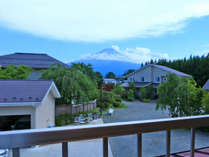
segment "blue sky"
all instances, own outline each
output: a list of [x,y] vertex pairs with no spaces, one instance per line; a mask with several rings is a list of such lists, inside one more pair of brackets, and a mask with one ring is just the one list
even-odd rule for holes
[[[48,54],[65,62],[87,57],[105,48],[112,47],[118,49],[122,53],[126,53],[126,55],[133,55],[129,59],[131,60],[135,57],[140,57],[141,53],[145,56],[144,60],[150,59],[150,57],[161,55],[171,59],[187,57],[191,55],[200,55],[209,52],[209,3],[205,1],[196,2],[192,0],[190,2],[183,4],[182,10],[177,6],[182,2],[180,1],[175,3],[172,11],[168,10],[164,10],[161,8],[155,10],[149,15],[132,17],[132,10],[136,9],[137,12],[139,8],[133,8],[134,5],[130,6],[130,13],[127,9],[127,15],[120,16],[125,19],[120,20],[120,18],[115,20],[119,15],[114,18],[111,14],[104,14],[102,13],[95,18],[86,20],[98,10],[94,10],[91,14],[87,15],[79,13],[74,16],[70,16],[71,13],[77,13],[76,10],[72,11],[69,9],[59,15],[55,15],[53,20],[51,19],[52,15],[50,14],[38,14],[41,12],[40,5],[44,9],[48,9],[47,13],[50,13],[54,6],[47,5],[49,3],[43,4],[33,0],[32,4],[27,3],[27,1],[21,0],[19,4],[14,4],[12,5],[8,2],[0,2],[0,55],[18,52],[49,53]],[[22,1],[29,9],[24,8],[19,11],[18,7]],[[142,9],[141,13],[147,14],[146,7],[149,4],[145,3]],[[113,8],[112,10],[115,14],[116,10],[120,13],[123,10]],[[158,16],[165,12],[169,14],[164,17]],[[8,16],[7,12],[10,9],[14,10]],[[120,9],[127,4],[120,5],[117,3]],[[61,7],[61,9],[65,10],[64,3]],[[34,2],[36,7],[30,8]],[[83,5],[74,4],[79,8]],[[167,1],[160,0],[162,3]],[[92,9],[87,7],[85,10]],[[132,3],[138,3],[136,0]],[[103,7],[100,10],[104,12]],[[2,10],[3,7],[8,9]],[[152,8],[148,11],[152,12]],[[153,17],[153,21],[149,19]],[[146,58],[146,54],[150,56]],[[71,22],[66,22],[67,19]],[[129,12],[131,17],[129,18]],[[111,4],[115,6],[116,4]]]

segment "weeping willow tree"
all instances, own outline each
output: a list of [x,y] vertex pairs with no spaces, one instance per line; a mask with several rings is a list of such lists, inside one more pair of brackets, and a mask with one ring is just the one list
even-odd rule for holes
[[43,71],[42,74],[42,78],[40,79],[49,80],[53,80],[58,88],[59,92],[60,91],[62,98],[57,100],[57,104],[68,104],[72,105],[74,102],[74,104],[78,104],[80,103],[85,104],[92,100],[96,98],[98,93],[95,83],[86,75],[82,72],[73,68],[67,68],[60,65],[55,65],[57,66],[53,66],[47,70]]
[[187,78],[179,77],[175,74],[171,74],[167,76],[169,77],[165,83],[161,83],[157,90],[159,97],[158,102],[157,100],[157,105],[156,109],[166,110],[167,109],[172,117],[179,117],[186,116],[197,115],[201,114],[202,107],[201,104],[201,100],[203,96],[204,92],[201,88],[197,88],[196,86],[197,86],[196,82],[191,78]]

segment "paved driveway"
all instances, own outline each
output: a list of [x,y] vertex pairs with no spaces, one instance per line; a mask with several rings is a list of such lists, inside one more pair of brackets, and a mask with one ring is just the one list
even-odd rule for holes
[[[168,112],[156,111],[155,108],[156,104],[155,102],[151,103],[144,103],[137,101],[133,102],[125,102],[125,104],[129,106],[128,107],[127,109],[117,109],[112,117],[108,119],[104,119],[105,123],[114,122],[120,122],[138,120],[143,120],[163,118],[168,118]],[[128,136],[123,136],[110,138],[110,142],[112,150],[113,156],[116,157],[136,157],[137,155],[137,151],[136,147],[137,147],[136,135],[130,135]],[[155,132],[153,133],[149,133],[143,134],[142,139],[143,137],[142,143],[143,141],[143,155],[144,157],[148,157],[165,154],[165,132]],[[188,150],[190,147],[190,131],[185,129],[186,130],[173,130],[171,133],[171,152],[174,152]],[[207,133],[197,132],[196,147],[202,147],[209,146],[209,134]]]

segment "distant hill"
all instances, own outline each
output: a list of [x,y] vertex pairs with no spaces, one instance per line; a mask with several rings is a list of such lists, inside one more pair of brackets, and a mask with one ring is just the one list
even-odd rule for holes
[[118,76],[122,75],[123,73],[129,69],[138,69],[140,68],[140,64],[132,63],[134,62],[123,61],[120,53],[114,49],[112,48],[106,48],[101,51],[91,55],[89,55],[79,60],[73,62],[73,63],[77,63],[81,62],[87,64],[91,64],[94,69],[94,71],[98,71],[99,72],[104,76],[109,72],[113,72]]

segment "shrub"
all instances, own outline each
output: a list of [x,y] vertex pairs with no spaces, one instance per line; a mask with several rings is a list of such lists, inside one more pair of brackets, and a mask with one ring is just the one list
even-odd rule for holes
[[141,99],[142,102],[149,103],[152,101],[149,99],[143,98],[145,99]]
[[150,86],[140,88],[140,90],[141,98],[140,96],[141,100],[144,99],[154,99],[155,95],[154,94],[154,89],[152,85],[148,85]]
[[134,99],[134,90],[133,89],[129,89],[127,95],[127,100],[129,101],[133,101]]
[[125,90],[122,86],[118,84],[119,85],[116,85],[114,89],[111,91],[115,94],[121,96],[124,94]]
[[205,93],[202,99],[201,103],[203,108],[204,114],[209,114],[209,93]]

